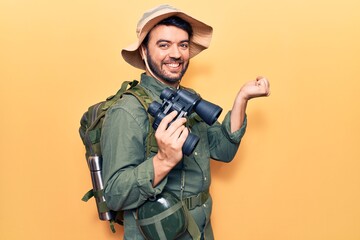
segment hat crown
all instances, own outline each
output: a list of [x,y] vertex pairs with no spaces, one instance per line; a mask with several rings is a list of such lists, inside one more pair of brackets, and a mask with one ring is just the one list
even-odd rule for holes
[[136,33],[139,38],[140,35],[142,30],[147,23],[154,18],[167,13],[177,12],[181,12],[180,10],[173,7],[167,4],[163,4],[153,8],[145,12],[142,17],[137,24]]

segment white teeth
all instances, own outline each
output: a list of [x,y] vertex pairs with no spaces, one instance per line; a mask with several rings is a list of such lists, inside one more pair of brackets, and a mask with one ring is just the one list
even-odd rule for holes
[[167,64],[167,66],[174,68],[178,67],[180,64],[178,63],[174,64],[176,63],[171,63],[173,64]]

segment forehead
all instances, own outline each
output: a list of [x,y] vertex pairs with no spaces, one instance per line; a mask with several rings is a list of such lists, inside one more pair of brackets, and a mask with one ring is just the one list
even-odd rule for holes
[[174,42],[187,41],[189,40],[189,36],[187,32],[184,30],[180,28],[173,26],[161,25],[157,25],[159,26],[156,26],[150,31],[149,36],[149,41],[154,41],[156,42],[160,40],[169,41]]

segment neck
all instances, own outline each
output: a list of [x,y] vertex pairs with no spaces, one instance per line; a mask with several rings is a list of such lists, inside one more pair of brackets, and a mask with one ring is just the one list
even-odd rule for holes
[[146,75],[150,76],[160,82],[164,84],[174,88],[176,89],[178,88],[180,84],[180,80],[175,82],[171,82],[165,81],[158,77],[154,74],[152,72],[148,67],[146,70]]

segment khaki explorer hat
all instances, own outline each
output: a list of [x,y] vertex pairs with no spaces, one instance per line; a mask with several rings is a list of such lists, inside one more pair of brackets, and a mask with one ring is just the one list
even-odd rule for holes
[[145,70],[145,65],[142,59],[139,48],[142,43],[144,39],[151,30],[156,24],[162,20],[172,16],[177,16],[188,22],[192,27],[193,31],[193,35],[190,40],[190,58],[192,58],[203,50],[209,47],[212,36],[212,27],[202,22],[197,20],[186,14],[180,10],[168,5],[160,5],[144,13],[144,14],[138,23],[136,31],[138,39],[136,42],[127,47],[123,49],[121,53],[124,60],[134,67],[139,68]]

